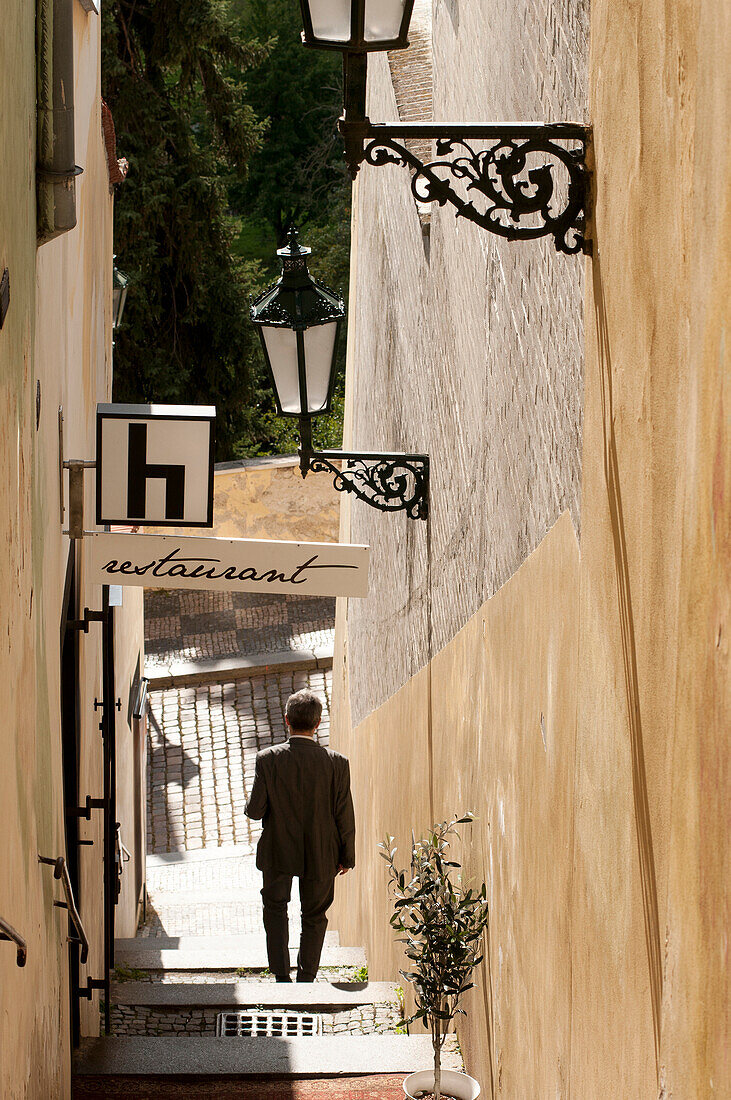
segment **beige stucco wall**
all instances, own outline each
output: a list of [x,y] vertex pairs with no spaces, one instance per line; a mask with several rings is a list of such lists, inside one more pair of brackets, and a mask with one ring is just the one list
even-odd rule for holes
[[61,963],[65,953],[57,911],[51,910],[51,877],[39,874],[36,858],[39,843],[57,845],[62,834],[57,806],[38,785],[36,762],[50,768],[47,722],[36,718],[35,665],[35,619],[31,602],[34,583],[32,528],[34,445],[33,405],[34,401],[33,342],[35,299],[35,196],[29,173],[34,160],[35,128],[34,6],[22,0],[11,0],[3,7],[3,32],[0,36],[0,101],[4,107],[0,146],[5,171],[0,196],[0,269],[10,269],[11,303],[0,337],[0,508],[2,516],[2,552],[0,556],[0,671],[3,687],[3,721],[0,725],[0,912],[28,941],[29,955],[25,969],[16,968],[14,945],[0,941],[0,1096],[23,1096],[27,1080],[29,1096],[63,1095],[68,1085],[68,1061],[62,1037],[66,1014],[66,991]]
[[[387,920],[384,867],[374,846],[387,830],[396,834],[404,857],[411,828],[469,807],[479,814],[464,855],[468,872],[487,881],[492,911],[485,956],[459,1032],[468,1067],[489,1097],[708,1098],[731,1092],[728,1052],[727,885],[729,678],[729,367],[726,331],[729,299],[728,68],[729,9],[706,0],[674,5],[593,0],[589,111],[595,140],[595,255],[587,263],[580,543],[566,511],[511,577],[405,685],[351,729],[354,652],[361,661],[369,637],[353,635],[364,614],[338,601],[332,743],[351,755],[359,828],[358,869],[340,885],[333,922],[347,941],[367,943],[371,978],[396,978],[399,961]],[[404,563],[408,542],[372,572],[371,600]],[[417,292],[405,278],[404,303],[394,321],[405,344]],[[367,220],[375,217],[360,185],[354,238],[361,249]],[[414,647],[397,608],[389,623],[391,646]],[[384,656],[371,644],[370,673],[358,672],[358,684],[377,681]],[[369,383],[352,337],[349,370]],[[385,278],[400,261],[391,253],[373,264]],[[456,538],[454,572],[473,567]],[[470,362],[457,356],[453,369],[470,379]],[[472,268],[465,248],[465,283]],[[353,530],[346,515],[341,537]]]
[[[0,266],[11,270],[11,306],[0,337],[0,519],[5,547],[0,557],[1,677],[5,692],[0,739],[0,912],[28,941],[28,966],[17,969],[12,945],[0,941],[0,1096],[9,1100],[64,1100],[70,1090],[70,1032],[66,914],[52,903],[63,896],[50,867],[39,867],[36,855],[65,856],[60,711],[60,643],[62,604],[69,547],[60,519],[58,406],[64,406],[65,458],[93,459],[95,402],[108,400],[111,389],[112,200],[101,133],[99,86],[100,62],[99,19],[74,3],[76,161],[85,169],[77,181],[77,228],[37,250],[35,227],[35,6],[25,0],[9,0],[3,7],[3,31],[0,37],[0,99],[3,121],[0,146],[5,179],[0,194]],[[80,798],[102,795],[102,743],[94,698],[101,698],[101,625],[80,636]],[[91,822],[81,822],[81,835],[95,844],[81,849],[81,887],[77,901],[90,942],[89,964],[81,967],[81,980],[103,976],[101,813],[94,811]],[[141,646],[141,619],[134,601],[120,615],[130,646]],[[99,1032],[99,994],[81,1003],[81,1033]],[[101,607],[101,587],[83,583],[83,551],[80,552],[79,609]],[[87,527],[93,526],[93,475],[87,475]],[[40,388],[39,420],[36,426],[37,384]],[[120,786],[130,780],[121,768]]]
[[[214,526],[211,532],[179,529],[180,534],[212,534],[219,537],[321,542],[338,542],[340,495],[333,487],[333,476],[326,473],[310,473],[303,480],[296,457],[285,456],[225,464],[216,469],[214,476]],[[146,527],[145,531],[166,534],[178,529]]]
[[727,343],[730,234],[728,132],[731,98],[727,50],[731,10],[710,0],[670,6],[650,0],[640,6],[594,1],[592,28],[591,98],[596,160],[595,254],[587,290],[587,378],[585,411],[575,870],[574,927],[574,1072],[579,1094],[595,1080],[597,1035],[607,1080],[615,1093],[661,1089],[670,1097],[725,1095],[731,1087],[724,1037],[728,1000],[724,922],[727,875],[729,683],[729,356]]
[[[338,720],[334,743],[351,757],[359,840],[356,871],[339,886],[334,923],[346,943],[367,939],[370,978],[394,977],[404,963],[389,926],[385,871],[374,845],[388,833],[396,836],[402,866],[407,866],[412,827],[419,835],[433,822],[471,808],[479,815],[474,825],[464,829],[464,873],[488,884],[491,919],[486,965],[480,969],[476,988],[464,1000],[470,1017],[459,1031],[468,1070],[478,1076],[488,1097],[491,1077],[496,1091],[510,1097],[566,1095],[571,1052],[570,900],[576,705],[579,553],[569,513],[561,518],[538,549],[494,598],[488,601],[432,663],[349,734],[340,717],[344,682],[334,683]],[[336,655],[334,670],[342,676],[343,666]]]

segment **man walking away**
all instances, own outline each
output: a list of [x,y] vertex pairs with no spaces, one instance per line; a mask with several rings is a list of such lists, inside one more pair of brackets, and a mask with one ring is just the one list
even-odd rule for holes
[[256,865],[263,872],[263,914],[269,968],[279,982],[290,982],[287,909],[293,876],[299,879],[302,927],[297,964],[297,982],[315,981],[327,924],[327,911],[333,901],[335,876],[355,866],[355,822],[350,787],[349,763],[345,757],[318,744],[314,738],[322,713],[322,701],[308,689],[291,694],[286,705],[285,718],[289,741],[262,750],[256,756],[254,784],[244,811],[250,819],[261,819],[264,827],[258,844]]

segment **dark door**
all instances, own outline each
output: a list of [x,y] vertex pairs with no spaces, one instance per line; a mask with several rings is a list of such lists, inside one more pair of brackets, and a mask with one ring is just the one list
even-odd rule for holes
[[[66,861],[77,907],[81,911],[79,860],[79,819],[76,810],[79,804],[79,741],[80,737],[79,714],[79,631],[68,627],[68,621],[77,619],[76,562],[75,542],[72,542],[69,552],[62,608],[60,645],[61,659],[61,722],[62,744],[63,795],[66,844]],[[79,945],[71,942],[69,948],[71,1041],[74,1047],[79,1045]],[[70,935],[76,934],[70,929]]]
[[117,854],[116,847],[117,830],[116,813],[116,702],[114,639],[114,609],[109,602],[109,587],[105,585],[103,589],[103,637],[102,644],[103,666],[103,703],[101,728],[104,740],[103,766],[104,770],[104,968],[104,1004],[105,1034],[110,1033],[110,974],[114,964],[114,941],[115,909],[118,893]]

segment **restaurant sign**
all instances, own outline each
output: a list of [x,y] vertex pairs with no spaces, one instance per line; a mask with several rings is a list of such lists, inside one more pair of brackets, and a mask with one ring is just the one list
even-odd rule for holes
[[304,543],[283,541],[146,535],[112,532],[99,532],[85,536],[87,578],[92,583],[158,588],[199,589],[290,594],[365,597],[368,591],[369,550],[367,546],[330,543]]

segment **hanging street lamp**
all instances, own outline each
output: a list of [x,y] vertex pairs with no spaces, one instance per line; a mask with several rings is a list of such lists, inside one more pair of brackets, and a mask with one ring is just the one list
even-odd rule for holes
[[[304,45],[343,51],[344,110],[337,126],[344,140],[346,163],[354,180],[363,162],[373,165],[396,164],[411,170],[411,191],[420,204],[453,205],[458,216],[510,241],[552,236],[557,252],[591,254],[591,241],[585,236],[590,174],[585,161],[591,128],[578,122],[456,124],[372,123],[365,113],[368,53],[406,48],[414,0],[300,0],[304,27],[302,37]],[[437,157],[425,164],[413,151],[413,140],[433,141]],[[452,185],[458,180],[462,185],[462,193]],[[479,196],[477,203],[469,200],[465,195]]]
[[362,52],[375,50],[400,49],[408,46],[407,38],[414,0],[301,0],[301,5],[304,27],[302,36],[304,44],[309,46]]
[[287,246],[277,251],[282,263],[282,274],[278,281],[255,299],[251,307],[251,319],[258,329],[266,362],[270,371],[279,415],[298,418],[300,435],[299,460],[303,478],[311,471],[330,471],[335,489],[353,493],[361,500],[382,511],[406,511],[409,518],[426,518],[428,513],[429,458],[422,454],[347,452],[338,450],[314,451],[312,444],[312,418],[330,412],[336,369],[336,357],[339,332],[346,313],[342,298],[310,275],[306,262],[311,250],[299,244],[296,230],[290,229]]

